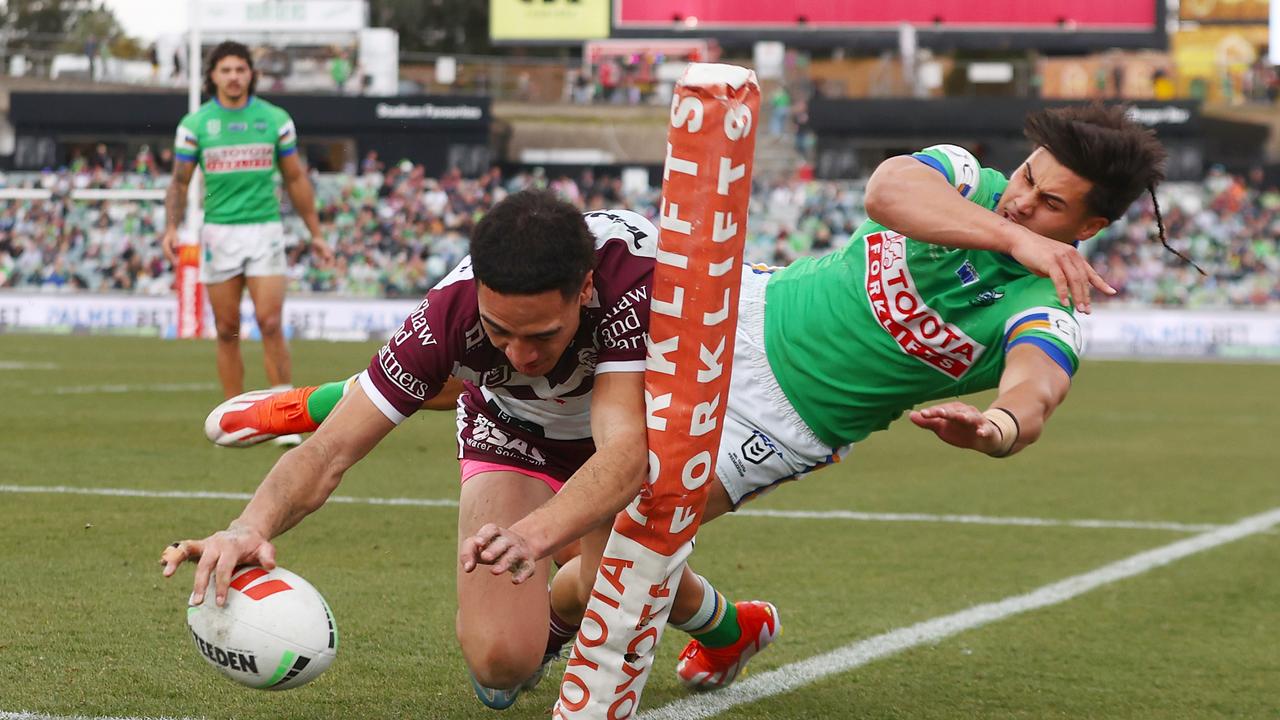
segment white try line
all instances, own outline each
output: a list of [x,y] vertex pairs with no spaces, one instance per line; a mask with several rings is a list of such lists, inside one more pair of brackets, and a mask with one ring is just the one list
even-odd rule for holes
[[[0,493],[58,494],[192,500],[231,500],[246,501],[252,498],[252,493],[200,491],[159,491],[123,488],[91,488],[67,486],[31,486],[2,484],[0,488]],[[327,502],[333,503],[390,506],[458,507],[457,500],[441,499],[392,498],[361,498],[335,495],[328,498]]]
[[741,704],[753,702],[794,690],[832,675],[848,671],[918,646],[935,643],[963,632],[1034,610],[1062,603],[1103,586],[1136,576],[1198,553],[1273,529],[1280,521],[1280,507],[1229,525],[1144,552],[1026,593],[929,620],[847,645],[833,651],[747,678],[713,694],[695,695],[640,714],[641,720],[693,720],[712,717]]
[[839,510],[827,511],[790,511],[759,509],[744,509],[732,514],[740,516],[822,520],[827,519],[878,522],[909,522],[1048,527],[1068,527],[1094,529],[1116,529],[1161,530],[1177,532],[1202,532],[1222,527],[1218,524],[1194,524],[1160,521],[1130,521],[1087,519],[1065,519],[949,514],[895,513],[875,513]]
[[59,365],[51,362],[33,362],[11,361],[0,361],[0,370],[54,370],[59,368]]
[[71,395],[94,394],[157,393],[200,392],[214,390],[217,386],[212,383],[164,383],[143,385],[133,384],[114,384],[55,387],[47,390],[43,389],[34,390],[31,394],[38,395]]
[[[1158,521],[1125,521],[1090,519],[1057,519],[968,515],[939,515],[915,513],[875,513],[837,510],[833,511],[791,511],[743,508],[730,516],[822,520],[847,520],[869,522],[903,522],[971,524],[978,525],[1145,530],[1180,532],[1202,532],[1222,527],[1214,524],[1193,524]],[[197,491],[165,491],[122,488],[100,488],[65,486],[36,486],[0,484],[0,493],[59,494],[189,500],[250,500],[252,493]],[[443,499],[357,497],[335,495],[327,500],[332,503],[383,506],[458,507],[457,500]]]

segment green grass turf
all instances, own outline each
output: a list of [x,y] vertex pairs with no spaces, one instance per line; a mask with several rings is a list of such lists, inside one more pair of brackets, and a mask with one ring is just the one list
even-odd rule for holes
[[[0,712],[226,718],[492,718],[473,698],[452,630],[455,514],[449,507],[328,506],[278,541],[280,560],[324,591],[344,638],[335,666],[310,686],[278,694],[243,689],[222,678],[199,657],[184,627],[190,570],[164,582],[154,561],[166,542],[219,529],[240,510],[242,502],[0,493]],[[743,718],[1276,717],[1280,583],[1273,571],[1280,535],[1249,537],[1046,609],[1007,619],[730,712]],[[1280,387],[1280,366],[1117,363],[1085,364],[1071,397],[1051,422],[1045,443],[1003,462],[953,450],[904,422],[858,446],[848,461],[754,503],[759,508],[975,514],[1221,523],[1280,506],[1276,427],[1270,406]],[[1013,595],[1185,537],[1175,532],[728,517],[702,531],[693,564],[731,598],[761,597],[777,603],[787,629],[782,640],[752,662],[753,671],[770,669],[899,627]],[[203,438],[200,421],[217,400],[211,344],[121,338],[0,335],[0,484],[250,492],[280,452],[270,447],[234,452],[212,447]],[[448,413],[419,413],[348,474],[339,494],[372,497],[457,498],[452,419]],[[376,345],[294,343],[295,378],[300,384],[340,379],[363,367]],[[671,673],[684,636],[670,630],[643,699],[649,708],[686,696]],[[557,673],[502,717],[546,717],[555,697]],[[245,346],[250,388],[264,384],[258,346]]]

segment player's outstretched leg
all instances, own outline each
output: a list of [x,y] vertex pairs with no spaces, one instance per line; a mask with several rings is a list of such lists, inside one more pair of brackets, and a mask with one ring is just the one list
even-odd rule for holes
[[210,441],[225,447],[249,447],[280,436],[315,431],[333,409],[355,378],[328,384],[284,390],[262,390],[246,392],[223,402],[212,411],[205,421],[205,433]]

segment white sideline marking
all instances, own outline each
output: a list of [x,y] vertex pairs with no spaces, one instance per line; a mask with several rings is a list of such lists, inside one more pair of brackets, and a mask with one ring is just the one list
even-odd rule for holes
[[188,718],[174,718],[167,716],[161,716],[155,717],[151,716],[137,717],[132,716],[124,717],[102,717],[77,715],[67,716],[28,712],[10,712],[0,711],[0,720],[192,720]]
[[640,715],[641,720],[692,720],[712,717],[733,707],[790,691],[834,674],[848,671],[911,648],[940,641],[954,635],[1023,613],[1061,603],[1103,586],[1138,575],[1187,557],[1243,538],[1270,530],[1280,523],[1280,507],[1223,527],[1156,548],[1031,591],[895,630],[745,679],[717,692],[678,700]]
[[1049,527],[1068,527],[1098,529],[1128,529],[1161,530],[1180,532],[1203,532],[1223,527],[1218,524],[1193,524],[1159,521],[1128,521],[1085,519],[1056,519],[947,514],[940,515],[915,513],[874,513],[838,510],[832,511],[793,511],[743,509],[729,515],[799,519],[838,519],[883,522],[920,522]]
[[[121,488],[90,488],[66,486],[46,486],[0,485],[0,492],[8,493],[58,494],[176,499],[250,500],[252,493],[199,491],[157,491]],[[362,498],[346,496],[332,496],[327,500],[334,503],[396,506],[457,507],[458,501],[445,499],[390,498]]]
[[[797,519],[838,519],[859,521],[955,523],[1004,526],[1067,527],[1093,529],[1125,529],[1185,532],[1202,532],[1223,527],[1215,524],[1191,524],[1157,521],[1121,521],[1086,519],[1051,519],[965,515],[937,515],[910,513],[872,513],[849,511],[794,511],[745,509],[731,514],[737,516]],[[60,494],[176,499],[250,500],[252,493],[198,491],[160,491],[120,488],[93,488],[66,486],[35,486],[0,484],[0,493]],[[392,506],[457,507],[458,501],[449,499],[390,498],[338,496],[330,496],[328,503]]]
[[0,361],[0,370],[54,370],[59,368],[59,365],[49,362],[33,362],[11,361]]
[[149,393],[180,392],[192,392],[213,390],[217,387],[212,383],[165,383],[142,385],[114,384],[97,385],[56,387],[48,390],[38,390],[31,393],[37,395],[65,395],[98,394]]

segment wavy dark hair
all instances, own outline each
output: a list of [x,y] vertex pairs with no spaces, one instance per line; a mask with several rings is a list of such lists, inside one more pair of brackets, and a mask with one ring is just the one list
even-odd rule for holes
[[1159,239],[1165,248],[1199,270],[1195,263],[1168,245],[1161,211],[1155,193],[1155,187],[1164,180],[1167,152],[1152,130],[1131,119],[1129,108],[1122,105],[1105,105],[1097,102],[1084,105],[1044,109],[1028,114],[1023,132],[1035,145],[1046,148],[1059,162],[1093,185],[1085,199],[1090,212],[1114,222],[1145,192],[1150,194],[1154,207]]
[[248,64],[251,75],[248,90],[249,95],[256,95],[257,76],[249,48],[241,43],[233,41],[223,41],[211,50],[205,61],[203,77],[203,93],[210,98],[216,98],[217,89],[212,80],[213,71],[221,60],[227,57],[237,57],[242,59]]

